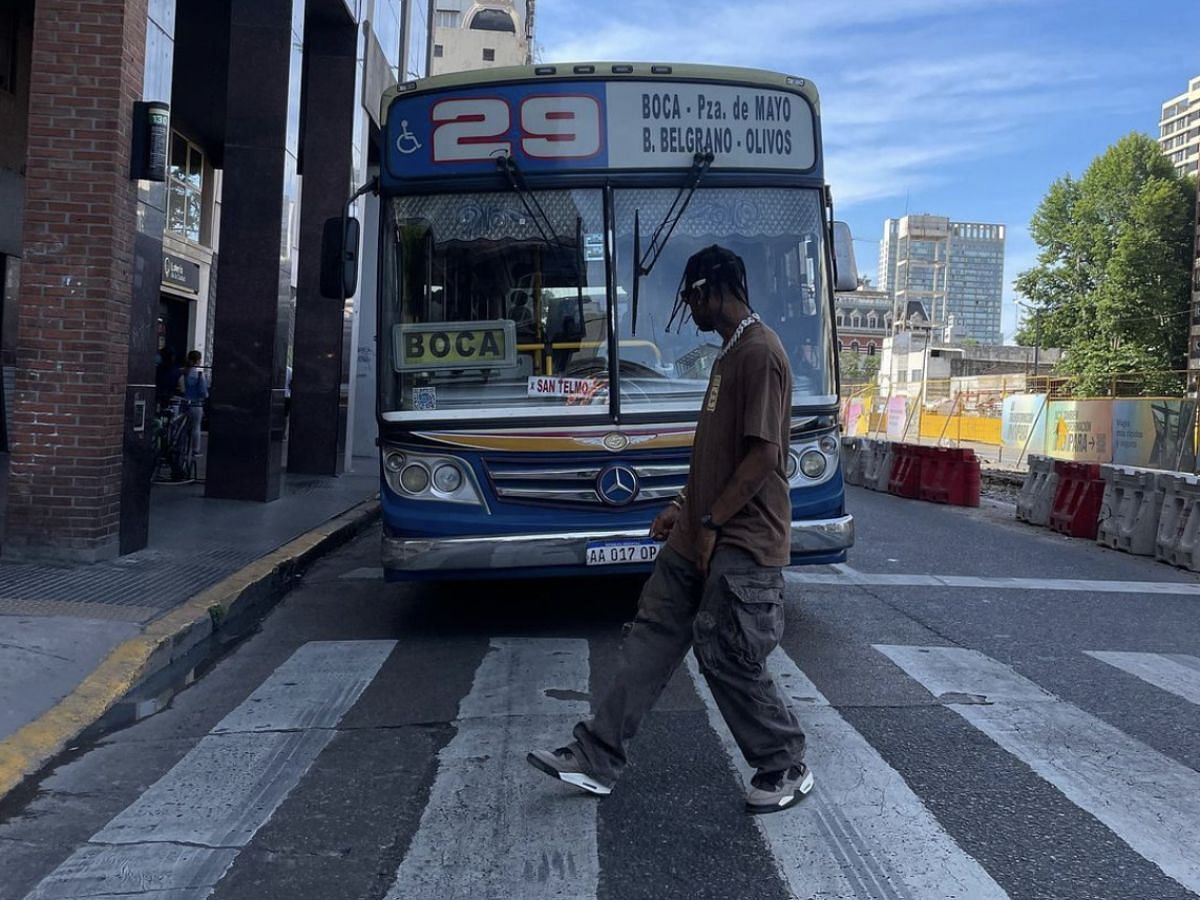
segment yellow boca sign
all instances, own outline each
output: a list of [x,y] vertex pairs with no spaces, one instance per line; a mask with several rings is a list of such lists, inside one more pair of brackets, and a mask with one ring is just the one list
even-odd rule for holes
[[1083,462],[1108,463],[1112,461],[1113,447],[1112,402],[1107,400],[1090,400],[1068,401],[1055,400],[1048,403],[1046,433],[1047,455],[1059,459]]
[[515,324],[508,320],[464,323],[441,323],[401,324],[394,327],[393,344],[395,368],[399,371],[450,369],[505,368],[516,365]]

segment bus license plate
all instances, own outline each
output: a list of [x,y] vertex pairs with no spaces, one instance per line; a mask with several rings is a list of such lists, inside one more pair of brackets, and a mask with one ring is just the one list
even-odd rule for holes
[[599,542],[588,543],[586,549],[586,566],[622,565],[651,563],[657,558],[661,544],[651,539]]

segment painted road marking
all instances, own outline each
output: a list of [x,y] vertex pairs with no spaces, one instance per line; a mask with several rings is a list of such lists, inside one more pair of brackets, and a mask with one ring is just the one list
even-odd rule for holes
[[997,590],[1054,591],[1097,593],[1144,594],[1200,596],[1200,582],[1148,582],[970,576],[870,573],[861,572],[846,565],[836,565],[837,575],[806,571],[800,567],[784,571],[786,579],[792,583],[808,585],[847,585],[897,587],[928,587],[971,588]]
[[336,726],[372,680],[396,644],[392,641],[306,643],[150,788],[40,883],[26,900],[55,900],[163,891],[173,900],[201,900],[209,895],[242,848],[268,820],[334,735]]
[[[1081,808],[1093,815],[1136,851],[1189,890],[1200,893],[1200,856],[1195,837],[1200,831],[1200,774],[1140,743],[1110,725],[1047,692],[1008,667],[978,652],[962,648],[874,645],[883,654],[963,718],[1025,764]],[[966,696],[971,702],[963,703],[952,700]]]
[[341,574],[337,577],[342,580],[359,580],[382,581],[384,576],[384,571],[383,567],[359,567]]
[[[809,738],[807,761],[814,771],[815,788],[795,813],[755,817],[785,881],[797,897],[854,897],[875,900],[943,900],[947,897],[968,897],[979,900],[1008,897],[979,864],[950,837],[904,780],[834,708],[784,652],[777,649],[768,660],[769,668],[796,711]],[[692,655],[688,656],[688,669],[708,711],[710,723],[720,737],[735,771],[747,782],[752,773],[724,723]]]
[[1124,671],[1163,690],[1182,698],[1193,704],[1200,705],[1200,658],[1182,654],[1164,654],[1106,651],[1086,651],[1088,655]]
[[566,743],[576,722],[590,715],[588,641],[581,639],[496,639],[476,672],[470,693],[460,702],[456,735],[439,754],[438,772],[416,834],[387,897],[391,900],[512,897],[524,900],[592,900],[599,882],[597,799],[550,780],[529,767],[524,758],[533,747],[552,748]]

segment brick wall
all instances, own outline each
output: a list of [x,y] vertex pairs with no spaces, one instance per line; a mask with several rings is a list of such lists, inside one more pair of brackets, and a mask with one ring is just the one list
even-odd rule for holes
[[142,96],[148,0],[37,0],[35,15],[25,196],[24,253],[19,302],[11,465],[5,554],[87,560],[116,555],[119,519],[137,183],[129,178],[130,134],[133,102]]

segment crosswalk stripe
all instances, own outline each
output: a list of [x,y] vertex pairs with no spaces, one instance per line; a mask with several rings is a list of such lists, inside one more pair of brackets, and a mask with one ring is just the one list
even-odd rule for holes
[[460,702],[456,736],[441,750],[437,774],[418,828],[388,896],[392,900],[511,897],[527,900],[590,900],[595,897],[599,879],[596,799],[554,784],[527,766],[524,757],[530,748],[559,746],[570,740],[570,730],[577,721],[588,716],[589,653],[586,639],[494,639],[476,673],[470,693]]
[[1184,699],[1191,703],[1200,705],[1200,659],[1194,656],[1112,651],[1086,651],[1088,655],[1137,677],[1161,689]]
[[[865,573],[845,565],[835,565],[836,575],[801,568],[785,570],[785,580],[798,585],[904,587],[955,588],[989,590],[1041,591],[1124,594],[1137,597],[1149,594],[1157,595],[1200,596],[1200,584],[1193,582],[1153,582],[1011,577],[1007,576],[972,576],[917,574]],[[971,594],[963,594],[963,599],[970,599]]]
[[201,900],[209,895],[244,846],[268,820],[335,734],[333,729],[377,673],[396,644],[392,641],[307,643],[299,649],[168,772],[28,894],[27,900],[62,900],[160,892],[171,900]]
[[1200,892],[1200,856],[1194,838],[1200,831],[1200,774],[1131,738],[1110,725],[1047,692],[1004,665],[976,651],[961,648],[874,645],[880,651],[928,691],[1110,829],[1137,852],[1192,892]]
[[[969,897],[975,900],[999,900],[1008,896],[976,861],[956,844],[896,771],[887,764],[862,735],[837,712],[815,686],[782,650],[776,650],[767,662],[783,693],[791,700],[808,738],[806,760],[814,772],[815,788],[797,810],[756,818],[783,877],[797,897],[854,897],[869,900],[943,900],[947,897]],[[734,768],[745,782],[752,774],[723,721],[693,657],[688,657],[688,668],[707,709],[711,725],[719,735]]]

